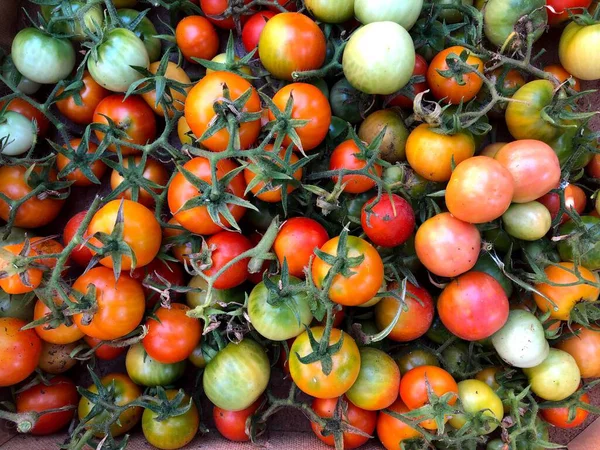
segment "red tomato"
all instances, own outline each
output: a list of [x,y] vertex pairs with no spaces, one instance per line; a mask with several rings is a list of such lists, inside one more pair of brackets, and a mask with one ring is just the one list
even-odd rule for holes
[[[63,230],[63,242],[68,243],[72,241],[76,233],[87,213],[87,211],[81,211],[70,218]],[[79,266],[85,267],[88,265],[93,256],[91,250],[82,244],[74,248],[70,255],[71,259],[75,261]],[[87,229],[84,233],[84,238],[88,236]]]
[[[375,205],[376,197],[365,203],[362,209],[361,216],[361,222],[363,230],[372,242],[376,245],[384,247],[394,247],[403,244],[413,233],[415,226],[415,216],[411,205],[403,198],[395,194],[389,195],[384,193],[380,200]],[[373,208],[369,211],[369,206],[374,204]]]
[[[421,433],[403,422],[382,411],[378,416],[377,425],[377,435],[383,446],[388,450],[398,450],[404,440],[413,439],[420,437]],[[409,410],[400,398],[394,403],[388,409],[399,414],[403,414],[409,412]]]
[[26,325],[25,321],[14,318],[0,318],[0,367],[2,367],[2,371],[0,371],[0,387],[7,387],[18,383],[26,379],[35,369],[38,365],[42,350],[42,345],[40,339],[33,329],[23,330],[20,329]]
[[[77,405],[79,400],[79,396],[75,384],[68,378],[64,376],[55,376],[48,381],[48,385],[39,383],[17,394],[15,398],[17,413],[37,412],[41,413],[48,410]],[[44,435],[51,434],[60,430],[68,425],[75,414],[76,408],[59,412],[48,413],[42,415],[31,430],[30,433],[34,435]]]
[[546,0],[548,16],[548,21],[549,25],[554,26],[558,25],[570,19],[569,9],[571,9],[571,14],[581,14],[585,8],[589,8],[592,3],[592,0]]
[[[38,132],[38,137],[44,137],[47,133],[50,122],[42,112],[26,101],[20,98],[13,98],[10,102],[6,110],[18,113],[22,115],[31,121],[36,123]],[[0,110],[4,107],[5,102],[3,100],[0,104]]]
[[290,275],[300,278],[306,277],[304,271],[308,266],[310,259],[314,254],[315,248],[319,248],[325,244],[329,239],[328,233],[322,225],[313,219],[301,217],[296,217],[288,220],[282,225],[274,242],[273,248],[280,263],[283,264],[284,258],[287,262],[288,268]]
[[[56,106],[62,114],[70,120],[81,125],[89,125],[93,120],[94,111],[101,101],[111,93],[95,81],[89,72],[85,71],[82,80],[84,85],[79,92],[81,99],[81,105],[77,104],[73,95],[62,99],[56,102]],[[60,87],[58,94],[62,93],[64,89]]]
[[178,24],[175,31],[175,37],[177,45],[186,59],[191,62],[196,62],[191,59],[193,58],[210,60],[218,54],[219,50],[219,37],[212,23],[204,17],[196,15],[184,17]]
[[250,406],[248,408],[238,411],[231,411],[225,410],[216,406],[213,407],[213,417],[215,424],[215,426],[221,435],[227,439],[236,442],[246,442],[250,440],[250,438],[246,432],[246,423],[249,417],[254,414],[263,402],[263,398],[261,397]]
[[[584,212],[587,202],[587,197],[585,191],[576,185],[568,184],[564,190],[564,195],[565,207],[573,209],[580,215]],[[536,200],[543,204],[549,211],[553,220],[556,218],[560,209],[560,194],[551,192]],[[569,216],[564,212],[560,222],[561,224],[569,220]]]
[[483,61],[479,58],[471,54],[465,47],[457,46],[453,46],[442,51],[436,55],[430,64],[427,73],[427,82],[434,97],[439,100],[443,100],[448,103],[454,104],[458,104],[462,101],[465,103],[474,98],[480,90],[483,84],[483,80],[475,73],[468,73],[463,75],[460,83],[453,77],[446,78],[439,73],[439,71],[447,71],[449,67],[446,60],[450,55],[454,55],[458,59],[462,52],[467,52],[469,55],[465,63],[476,67],[479,72],[483,73]]
[[[147,265],[136,269],[130,272],[130,276],[142,284],[146,300],[146,304],[149,309],[161,300],[161,294],[155,289],[144,285],[145,281],[167,289],[167,285],[163,279],[172,286],[184,286],[185,282],[185,277],[183,268],[179,263],[156,258]],[[172,300],[177,298],[179,294],[173,291],[168,291],[169,299]]]
[[[211,256],[212,264],[210,268],[204,270],[204,274],[211,277],[215,275],[218,271],[236,257],[249,250],[253,247],[249,239],[239,233],[226,231],[222,231],[210,237],[207,241],[207,246],[213,249]],[[231,266],[217,278],[213,285],[214,289],[229,289],[239,285],[247,279],[249,258],[244,258]]]
[[176,303],[172,303],[169,308],[161,307],[155,312],[154,316],[147,321],[148,331],[147,335],[143,338],[142,343],[148,355],[157,361],[164,364],[171,364],[185,360],[193,351],[200,341],[202,333],[202,327],[200,323],[197,319],[189,317],[185,313],[191,309],[187,305]]
[[[128,347],[116,347],[106,343],[105,343],[94,351],[94,355],[98,358],[102,360],[111,360],[115,359],[126,352]],[[103,340],[89,336],[84,336],[84,340],[90,348],[96,347]]]
[[[410,98],[404,95],[393,95],[387,104],[390,106],[396,106],[404,108],[413,108],[413,98]],[[413,76],[421,76],[426,77],[428,69],[427,61],[421,55],[417,54],[415,56],[415,67],[413,72]],[[423,82],[412,84],[412,91],[414,96],[427,90],[428,89],[427,78]]]
[[588,165],[586,166],[586,170],[589,175],[594,178],[599,179],[600,179],[600,154],[594,154],[593,158],[592,159]]
[[[343,142],[336,147],[330,157],[329,170],[333,171],[342,169],[353,170],[359,170],[366,167],[368,161],[359,157],[360,151],[358,147],[354,141],[350,139]],[[365,192],[373,188],[377,184],[374,180],[366,176],[362,175],[349,174],[342,177],[342,183],[347,185],[342,189],[346,192],[356,194]],[[382,173],[382,167],[375,163],[369,168],[369,173],[380,177]],[[334,182],[338,181],[339,176],[332,176]]]
[[[87,178],[79,168],[71,171],[61,178],[68,180],[74,181],[73,186],[90,186],[94,185],[94,182]],[[100,180],[108,168],[102,160],[96,159],[89,167],[98,180]],[[58,153],[56,157],[56,165],[59,172],[63,171],[72,162],[68,157],[61,153]],[[75,152],[83,140],[77,138],[71,140],[69,143],[70,148]],[[89,140],[87,154],[95,154],[99,146]]]
[[249,18],[245,24],[242,31],[242,41],[245,49],[248,53],[258,47],[260,35],[268,20],[275,16],[277,13],[270,11],[260,11]]
[[[233,17],[228,17],[220,19],[211,16],[220,16],[225,13],[229,6],[228,0],[200,0],[200,7],[204,13],[213,24],[223,29],[234,29],[236,25]],[[247,17],[243,16],[239,20],[243,23]],[[244,4],[248,4],[252,0],[244,0]]]
[[[589,412],[581,408],[577,408],[575,412],[575,416],[570,422],[569,417],[569,407],[560,407],[558,408],[554,408],[540,409],[540,414],[545,421],[559,428],[565,429],[576,428],[583,424],[589,415]],[[589,404],[591,399],[587,393],[581,396],[579,400],[582,402]]]
[[509,307],[508,299],[502,286],[491,276],[485,273],[473,271],[462,275],[448,284],[444,289],[438,299],[437,307],[440,318],[448,330],[462,339],[472,341],[484,339],[492,335],[502,327],[508,319]]
[[[292,12],[297,10],[296,0],[276,0],[278,4],[285,8],[288,11]],[[277,6],[272,5],[268,5],[267,8],[272,11],[277,13],[282,12]]]

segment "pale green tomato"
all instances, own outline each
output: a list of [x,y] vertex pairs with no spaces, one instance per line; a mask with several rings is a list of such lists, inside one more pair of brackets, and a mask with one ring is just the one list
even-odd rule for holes
[[[504,409],[502,401],[492,388],[483,382],[475,379],[471,379],[462,381],[458,383],[458,390],[459,398],[465,412],[473,414],[483,410],[483,414],[494,418],[499,422],[503,419],[504,413]],[[460,429],[466,422],[466,417],[462,414],[456,414],[448,421],[453,428]],[[476,431],[481,435],[492,433],[499,424],[491,419],[487,424]]]
[[366,24],[376,22],[391,21],[399,24],[407,30],[410,30],[417,20],[423,7],[423,0],[355,0],[354,8],[356,17],[361,23]]
[[[42,15],[46,21],[50,20],[52,16],[59,17],[72,16],[78,13],[78,9],[87,8],[83,15],[84,24],[90,31],[95,32],[99,31],[104,21],[104,14],[102,6],[98,3],[88,8],[85,0],[72,0],[69,2],[63,2],[57,6],[51,5],[41,5],[41,11]],[[53,26],[52,31],[57,33],[73,35],[72,39],[80,41],[86,39],[86,32],[82,28],[79,19],[69,19],[55,22]]]
[[545,206],[535,200],[527,203],[512,204],[502,216],[505,231],[510,235],[518,239],[529,241],[535,241],[544,237],[551,227],[552,219],[550,212]]
[[551,348],[548,355],[539,365],[529,368],[523,369],[523,371],[528,378],[532,392],[545,400],[552,401],[561,401],[573,394],[578,388],[581,381],[580,370],[574,358],[567,352],[557,349]]
[[305,0],[305,5],[308,11],[318,20],[327,23],[341,23],[351,19],[354,15],[354,0],[338,0],[334,1],[328,0]]
[[36,129],[32,122],[21,114],[11,111],[6,111],[0,121],[0,153],[10,156],[16,156],[27,152],[34,144],[36,140]]

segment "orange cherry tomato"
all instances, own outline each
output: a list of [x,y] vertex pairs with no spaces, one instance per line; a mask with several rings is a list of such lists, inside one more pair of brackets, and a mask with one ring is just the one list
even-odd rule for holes
[[[101,100],[110,95],[110,92],[95,81],[89,73],[85,70],[82,80],[84,85],[79,92],[81,99],[81,105],[77,104],[73,95],[69,96],[58,101],[56,105],[60,112],[70,120],[80,125],[87,125],[92,123],[95,110]],[[57,93],[61,93],[65,90],[61,87]]]
[[[386,450],[398,450],[404,441],[421,437],[421,433],[416,430],[402,421],[382,411],[379,415],[377,421],[377,436]],[[403,414],[409,412],[408,408],[399,397],[395,403],[391,405],[388,409],[399,414]]]
[[[13,273],[0,279],[0,288],[8,294],[22,294],[31,292],[41,284],[43,271],[35,267],[30,267],[20,273]],[[17,244],[12,244],[2,247],[3,250],[15,256],[20,255],[24,248],[24,242]],[[0,271],[9,271],[13,264],[13,260],[10,255],[0,256]],[[22,255],[28,257],[37,255],[36,251],[30,248],[26,255]]]
[[571,78],[572,84],[571,86],[575,91],[580,92],[581,90],[581,81],[577,78],[572,75],[568,72],[559,64],[552,64],[544,67],[544,71],[551,74],[555,76],[560,84],[564,83]]
[[483,61],[479,58],[471,54],[465,47],[458,46],[454,46],[446,49],[437,54],[431,62],[427,72],[427,82],[434,97],[439,100],[443,100],[448,103],[455,104],[459,104],[461,101],[465,103],[474,98],[480,90],[483,84],[483,80],[475,73],[466,73],[461,76],[459,81],[453,77],[446,78],[438,72],[449,70],[447,58],[453,56],[458,60],[463,52],[467,52],[468,56],[465,63],[471,66],[476,66],[477,71],[483,74]]
[[[191,89],[191,85],[186,87],[181,87],[186,93],[185,95],[172,87],[169,88],[169,94],[165,91],[164,96],[166,100],[172,107],[168,110],[168,116],[173,118],[175,111],[183,111],[187,92]],[[166,78],[184,84],[190,85],[191,81],[188,75],[183,69],[173,62],[169,61],[164,76]],[[164,110],[160,101],[157,105],[156,90],[152,90],[141,95],[142,97],[154,112],[162,118],[164,115]],[[152,74],[156,74],[160,65],[160,60],[151,64],[148,69]]]
[[[68,172],[63,178],[74,182],[72,185],[85,187],[94,185],[94,182],[86,177],[80,169],[76,168],[76,169]],[[89,167],[98,180],[100,180],[107,170],[106,164],[99,159],[93,162]],[[58,153],[56,157],[56,165],[59,172],[65,170],[71,161],[68,157],[61,153]],[[76,151],[81,143],[82,139],[77,138],[70,140],[69,145],[72,150]],[[87,152],[89,154],[95,154],[98,148],[97,144],[90,141]]]
[[[158,188],[151,189],[157,194],[161,193],[169,181],[169,176],[163,164],[153,159],[148,158],[145,163],[142,177],[163,187]],[[145,189],[140,187],[138,194],[137,202],[149,208],[153,207],[155,202],[154,197]],[[113,191],[117,189],[125,179],[117,169],[113,169],[110,179],[110,184]],[[143,158],[139,157],[123,159],[122,165],[126,170],[129,166],[131,162],[135,167],[139,167]],[[119,194],[117,198],[124,198],[131,201],[133,193],[130,187],[123,192]]]
[[216,56],[219,50],[219,37],[213,25],[204,17],[196,15],[184,17],[178,24],[175,31],[175,37],[177,45],[186,59],[191,62],[194,62],[192,58],[204,59],[209,60]]
[[[360,151],[358,147],[354,141],[350,139],[343,142],[336,147],[330,157],[329,170],[333,171],[342,169],[353,170],[359,170],[367,167],[368,161],[359,157]],[[356,194],[365,192],[373,188],[376,184],[375,180],[363,175],[348,174],[342,176],[342,183],[347,185],[342,189],[346,192]],[[369,168],[369,173],[380,177],[382,173],[382,167],[375,163]],[[332,176],[334,182],[338,182],[339,176]]]
[[[55,328],[51,328],[46,324],[35,327],[35,330],[39,337],[46,342],[54,344],[69,344],[77,341],[83,337],[84,333],[74,324],[66,325],[64,323]],[[51,311],[43,301],[38,299],[35,305],[33,319],[38,320],[46,316],[51,314]],[[53,301],[59,307],[63,302],[58,298]]]
[[0,366],[2,369],[0,372],[0,387],[9,387],[22,381],[32,374],[38,365],[42,349],[42,342],[33,329],[23,330],[20,329],[26,325],[25,321],[14,318],[0,318]]

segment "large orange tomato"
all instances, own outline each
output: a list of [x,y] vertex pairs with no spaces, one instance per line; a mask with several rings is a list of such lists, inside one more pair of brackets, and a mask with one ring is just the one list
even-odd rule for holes
[[462,75],[459,82],[453,76],[446,78],[438,72],[450,70],[446,59],[449,57],[459,60],[462,53],[466,52],[468,56],[465,63],[471,66],[476,66],[476,70],[483,73],[483,61],[479,58],[471,54],[465,47],[458,46],[454,46],[446,49],[437,54],[431,62],[427,72],[427,82],[435,98],[453,104],[459,104],[461,101],[466,103],[477,95],[483,84],[483,80],[475,73],[467,73]]
[[[360,170],[367,167],[368,157],[364,157],[360,156],[360,150],[353,140],[349,139],[338,145],[331,154],[329,168],[330,171],[336,171],[341,169],[350,170]],[[349,174],[342,176],[342,184],[347,184],[342,190],[349,193],[357,194],[365,192],[373,188],[376,184],[375,180],[363,175]],[[380,177],[382,173],[382,167],[378,164],[373,164],[367,173]],[[331,176],[334,182],[338,182],[339,176]]]
[[595,378],[600,377],[600,330],[596,328],[592,329],[585,328],[577,325],[573,330],[578,331],[577,335],[560,341],[555,347],[566,352],[573,356],[580,370],[581,378]]

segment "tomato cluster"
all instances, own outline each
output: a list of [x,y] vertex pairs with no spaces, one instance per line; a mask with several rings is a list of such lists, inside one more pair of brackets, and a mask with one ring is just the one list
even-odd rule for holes
[[[379,0],[181,0],[155,3],[148,0],[47,0],[29,5],[34,24],[17,32],[0,72],[0,152],[0,387],[13,389],[14,412],[0,407],[0,418],[14,422],[19,432],[41,435],[64,430],[71,421],[69,448],[123,448],[121,437],[140,424],[145,439],[154,447],[173,450],[189,444],[203,426],[202,403],[211,405],[213,422],[222,437],[237,442],[259,439],[270,417],[286,407],[303,411],[317,439],[337,448],[357,448],[376,436],[386,449],[425,446],[448,449],[543,449],[549,442],[547,426],[575,428],[600,409],[590,404],[589,392],[600,377],[600,149],[585,82],[600,80],[600,8],[588,0],[409,0],[392,2]],[[539,65],[535,45],[549,25],[558,28],[544,38],[558,48],[560,64]],[[82,386],[82,361],[93,381]],[[115,370],[107,373],[102,364],[108,359]]]

